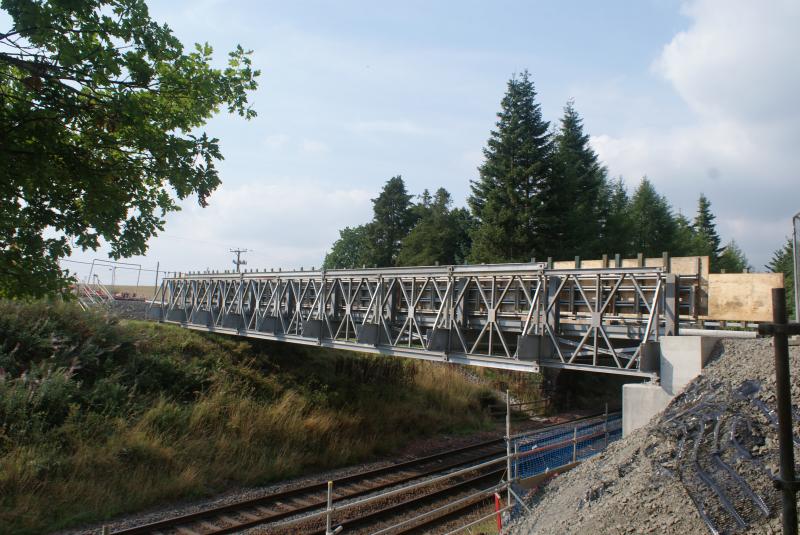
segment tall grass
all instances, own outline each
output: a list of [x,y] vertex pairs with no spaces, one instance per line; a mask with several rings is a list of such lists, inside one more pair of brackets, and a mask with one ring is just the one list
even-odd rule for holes
[[169,500],[207,495],[235,486],[260,484],[313,471],[357,462],[394,451],[416,437],[445,432],[465,432],[490,426],[483,407],[487,394],[447,366],[382,357],[370,357],[203,334],[170,326],[137,322],[120,322],[97,313],[85,313],[69,305],[0,303],[0,533],[38,533],[107,518]]

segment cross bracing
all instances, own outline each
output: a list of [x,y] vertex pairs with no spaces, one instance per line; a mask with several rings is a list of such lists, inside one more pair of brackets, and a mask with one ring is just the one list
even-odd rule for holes
[[512,264],[236,273],[190,273],[164,279],[152,303],[151,318],[195,329],[339,349],[536,372],[540,366],[645,376],[654,374],[653,342],[665,334],[676,334],[680,314],[694,315],[697,277],[680,277],[658,268],[547,269],[544,264]]

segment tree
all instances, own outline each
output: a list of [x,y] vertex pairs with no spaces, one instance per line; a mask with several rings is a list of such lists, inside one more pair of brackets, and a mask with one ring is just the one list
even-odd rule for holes
[[402,241],[398,257],[398,265],[449,265],[462,263],[469,248],[469,234],[471,223],[471,218],[468,212],[462,208],[451,210],[452,201],[449,192],[443,188],[439,188],[432,199],[426,190],[423,194],[421,203],[417,205],[420,217],[413,229]]
[[786,293],[786,298],[787,316],[791,318],[794,314],[794,282],[793,267],[793,249],[792,240],[788,239],[786,244],[782,247],[775,251],[771,260],[765,267],[770,271],[776,273],[783,273],[784,277],[784,285]]
[[589,136],[584,132],[582,119],[574,108],[574,101],[570,99],[565,106],[558,133],[555,137],[555,148],[553,156],[553,171],[544,181],[541,196],[544,223],[539,231],[549,238],[547,254],[562,259],[582,255],[586,257],[597,257],[603,252],[602,243],[603,232],[608,207],[604,197],[608,172],[600,163],[597,155],[589,145]]
[[694,255],[699,253],[696,252],[698,240],[692,223],[682,214],[678,214],[675,218],[675,235],[673,241],[673,245],[670,249],[670,253],[674,256]]
[[37,296],[62,290],[70,283],[68,274],[59,269],[58,260],[71,252],[73,245],[85,250],[98,248],[102,239],[109,245],[113,259],[145,253],[148,240],[163,229],[165,215],[178,209],[177,201],[195,195],[202,207],[220,182],[215,163],[222,158],[218,141],[200,129],[222,106],[248,119],[256,115],[248,103],[248,92],[256,89],[259,72],[251,68],[250,53],[238,46],[229,56],[227,68],[212,68],[212,49],[206,43],[187,53],[168,27],[151,20],[144,0],[86,0],[79,2],[3,0],[1,5],[11,18],[11,27],[0,33],[0,111],[3,130],[0,146],[0,286],[0,296]]
[[356,227],[346,227],[340,231],[340,235],[339,239],[335,241],[330,251],[326,255],[323,264],[324,269],[358,268],[369,263],[369,230],[367,225],[360,225]]
[[369,259],[369,264],[383,267],[396,265],[401,240],[406,236],[414,224],[416,217],[411,202],[411,196],[407,192],[405,185],[401,176],[396,176],[388,180],[380,194],[373,202],[374,219],[368,228],[370,246]]
[[669,251],[674,242],[676,231],[676,225],[672,215],[670,206],[665,197],[658,194],[651,182],[645,176],[631,199],[629,211],[632,241],[632,252],[642,253],[647,257],[660,256],[662,252]]
[[742,273],[750,269],[750,265],[744,253],[735,241],[731,240],[723,249],[717,260],[717,267],[719,271],[724,271],[727,273]]
[[699,256],[709,255],[711,271],[716,272],[720,269],[718,265],[719,256],[723,249],[721,246],[721,240],[716,230],[715,217],[711,211],[711,203],[705,195],[701,194],[698,200],[698,209],[693,224],[696,243],[694,253]]
[[603,239],[602,248],[612,254],[620,254],[625,257],[633,254],[631,221],[629,212],[630,200],[622,177],[618,177],[615,181],[605,186],[606,190],[605,196],[607,200],[606,219],[603,231]]
[[473,237],[471,262],[494,262],[525,261],[545,251],[547,236],[539,236],[542,199],[539,194],[550,173],[552,144],[548,131],[549,123],[543,120],[540,105],[535,101],[536,93],[528,72],[526,70],[520,77],[514,76],[509,80],[496,125],[484,150],[484,163],[479,167],[479,180],[472,181],[469,205],[477,221]]

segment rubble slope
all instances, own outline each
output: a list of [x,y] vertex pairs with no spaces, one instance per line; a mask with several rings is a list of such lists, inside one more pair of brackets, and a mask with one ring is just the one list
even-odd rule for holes
[[[771,475],[777,473],[778,459],[777,433],[774,423],[775,397],[774,354],[769,340],[728,339],[720,341],[708,366],[666,409],[646,426],[610,446],[607,451],[585,462],[571,471],[555,478],[533,497],[532,513],[514,523],[509,531],[514,534],[619,533],[699,534],[710,533],[780,533],[780,495],[772,486]],[[790,347],[792,398],[795,409],[795,436],[800,436],[797,407],[800,402],[800,349]]]

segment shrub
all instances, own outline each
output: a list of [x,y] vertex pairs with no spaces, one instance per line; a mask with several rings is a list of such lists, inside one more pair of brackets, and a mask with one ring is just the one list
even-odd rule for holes
[[343,354],[330,350],[238,339],[145,322],[122,322],[101,313],[85,312],[70,304],[0,302],[0,491],[0,533],[39,533],[102,519],[169,500],[214,493],[233,485],[252,485],[363,460],[395,450],[419,435],[480,429],[490,425],[481,403],[488,392],[466,381],[448,366],[393,358]]

